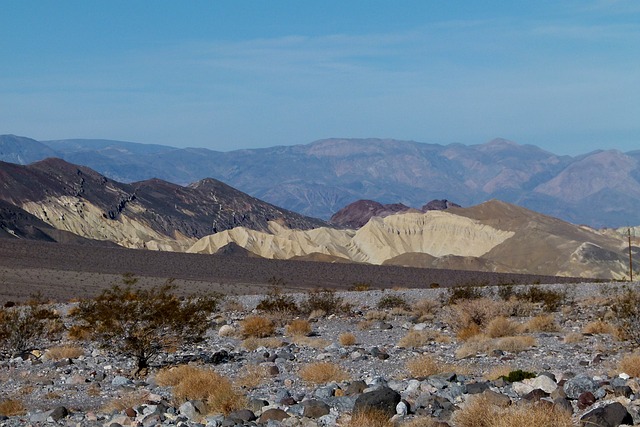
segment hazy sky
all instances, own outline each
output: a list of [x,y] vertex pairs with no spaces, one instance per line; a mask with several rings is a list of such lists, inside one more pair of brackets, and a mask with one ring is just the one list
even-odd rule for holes
[[41,139],[102,138],[223,150],[306,143],[326,137],[374,137],[416,140],[421,142],[479,144],[496,137],[539,146],[559,154],[581,154],[597,148],[640,149],[640,2],[636,0],[470,1],[417,0],[413,1],[342,0],[176,1],[19,0],[0,3],[0,131]]

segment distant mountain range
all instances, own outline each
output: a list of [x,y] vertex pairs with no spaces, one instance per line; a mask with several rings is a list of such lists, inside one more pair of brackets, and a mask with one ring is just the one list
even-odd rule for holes
[[[214,179],[208,178],[183,186],[156,179],[121,184],[84,166],[75,165],[58,158],[50,158],[27,165],[0,162],[0,238],[38,240],[97,246],[118,244],[122,247],[263,258],[379,264],[481,271],[622,279],[628,274],[626,238],[614,230],[598,230],[576,225],[497,200],[492,200],[473,207],[463,208],[445,200],[432,201],[419,210],[399,204],[385,205],[372,201],[362,201],[351,204],[334,216],[334,225],[277,207],[250,196]],[[640,265],[638,239],[634,239],[633,253],[636,265]]]
[[493,199],[498,199],[578,224],[586,224],[593,227],[618,227],[640,224],[640,150],[625,153],[615,150],[597,151],[578,156],[559,156],[531,145],[520,145],[500,138],[484,144],[468,146],[457,144],[444,145],[380,139],[329,139],[301,145],[221,152],[204,149],[174,147],[105,140],[73,140],[41,141],[10,135],[0,136],[0,160],[24,164],[55,156],[76,164],[85,165],[116,181],[133,182],[157,178],[182,185],[210,177],[220,180],[244,192],[278,206],[310,216],[327,219],[348,204],[361,199],[374,200],[383,204],[399,203],[408,206],[420,206],[432,199],[450,199],[465,207]]

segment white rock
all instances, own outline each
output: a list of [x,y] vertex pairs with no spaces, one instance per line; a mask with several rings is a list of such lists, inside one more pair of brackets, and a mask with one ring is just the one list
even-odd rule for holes
[[549,394],[556,390],[558,386],[552,379],[545,375],[541,375],[531,380],[530,385],[535,389],[540,389]]
[[219,328],[218,335],[220,337],[227,337],[233,335],[235,332],[235,328],[230,325],[224,325]]
[[406,404],[407,403],[400,401],[396,406],[396,414],[400,415],[401,416],[406,416],[408,412],[408,408]]
[[533,386],[527,383],[523,382],[514,382],[512,385],[512,390],[520,396],[522,396],[534,390]]

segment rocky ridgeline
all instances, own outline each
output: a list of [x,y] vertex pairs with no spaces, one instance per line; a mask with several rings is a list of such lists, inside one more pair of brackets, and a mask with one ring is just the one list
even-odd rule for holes
[[[75,341],[71,344],[81,348],[83,355],[54,359],[46,349],[69,342],[43,342],[40,349],[0,363],[1,396],[0,408],[10,400],[22,402],[24,414],[1,417],[0,426],[53,425],[76,426],[305,426],[351,425],[353,416],[376,408],[398,426],[459,426],[456,416],[476,399],[501,410],[531,403],[553,410],[569,410],[575,425],[590,426],[640,425],[640,379],[620,371],[617,363],[633,349],[627,342],[618,341],[608,334],[582,333],[586,324],[601,317],[601,308],[586,300],[619,285],[578,285],[570,291],[569,304],[553,314],[560,328],[554,332],[528,332],[537,341],[532,347],[515,351],[498,348],[485,352],[460,355],[461,343],[440,315],[447,310],[439,308],[430,320],[419,319],[408,311],[375,309],[376,303],[385,296],[399,297],[411,302],[421,298],[442,299],[443,290],[378,291],[345,293],[340,295],[356,307],[354,315],[321,316],[311,320],[312,332],[303,338],[289,337],[281,324],[274,337],[251,346],[237,335],[243,321],[261,297],[234,297],[233,310],[228,307],[218,315],[204,343],[160,356],[147,376],[132,377],[133,361],[104,349],[89,341]],[[160,368],[183,364],[209,368],[232,380],[246,400],[227,414],[207,414],[206,401],[177,399],[172,387],[160,385]],[[302,380],[301,368],[317,362],[327,362],[344,368],[350,378],[333,381],[313,382]],[[417,376],[406,366],[422,357],[432,358],[440,368],[435,374]],[[435,338],[422,345],[407,348],[397,343],[411,331],[432,333]],[[347,332],[354,334],[355,343],[341,344],[340,336]],[[250,386],[242,383],[247,374],[262,377]],[[500,368],[509,376],[490,375]],[[65,313],[71,305],[59,305],[58,311]]]

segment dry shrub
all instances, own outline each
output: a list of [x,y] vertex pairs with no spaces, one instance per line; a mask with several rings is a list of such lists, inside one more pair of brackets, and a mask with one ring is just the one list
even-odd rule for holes
[[465,405],[459,410],[454,413],[453,418],[456,426],[461,427],[573,427],[571,412],[556,408],[551,408],[540,403],[515,405],[504,408],[493,405],[485,395],[481,394],[469,397]]
[[579,333],[571,332],[573,333],[568,333],[564,338],[564,343],[570,344],[572,343],[576,343],[582,341],[584,337],[583,334]]
[[363,320],[357,324],[358,329],[361,330],[367,330],[371,329],[372,325],[373,325],[373,321],[369,320]]
[[425,346],[434,340],[434,334],[430,331],[424,331],[411,330],[403,337],[398,342],[397,346],[403,348],[417,348]]
[[343,333],[339,335],[338,339],[341,345],[344,346],[351,346],[356,344],[357,340],[355,335],[351,333]]
[[297,336],[292,339],[292,342],[296,344],[297,346],[301,346],[318,349],[324,349],[332,343],[326,339],[320,338],[315,338],[303,336]]
[[242,303],[236,300],[226,300],[223,306],[223,311],[226,312],[244,312],[246,309]]
[[253,351],[261,347],[270,348],[278,348],[283,346],[283,341],[279,339],[274,337],[260,338],[251,337],[242,341],[241,344],[242,347],[249,351]]
[[304,365],[299,371],[299,375],[301,379],[307,382],[315,384],[323,384],[334,381],[338,382],[348,380],[350,377],[347,372],[340,366],[329,362],[318,362]]
[[498,365],[500,366],[495,366],[491,368],[491,370],[485,373],[484,376],[485,379],[491,381],[496,380],[504,376],[504,377],[508,376],[510,372],[514,370],[511,365]]
[[524,335],[522,336],[504,337],[497,340],[495,347],[491,350],[498,349],[506,351],[513,353],[517,353],[525,350],[531,347],[536,345],[536,340],[533,336]]
[[456,338],[462,341],[466,341],[481,334],[481,330],[479,326],[474,323],[462,328],[457,331]]
[[368,311],[365,315],[365,319],[368,320],[374,321],[375,320],[388,320],[390,316],[388,315],[390,314],[384,311],[374,310],[372,311]]
[[496,338],[500,337],[511,336],[518,334],[522,326],[519,323],[501,316],[499,316],[494,318],[486,325],[485,330],[486,335],[492,338]]
[[235,383],[239,387],[249,389],[253,389],[264,383],[268,377],[267,367],[260,365],[247,365],[242,368],[242,374],[237,377]]
[[535,345],[536,341],[534,337],[526,335],[522,336],[506,337],[491,339],[483,335],[478,335],[461,346],[455,353],[456,358],[461,359],[469,357],[481,353],[489,353],[495,350],[501,350],[513,353],[517,353],[525,350]]
[[440,304],[436,301],[429,299],[425,298],[417,301],[411,308],[414,315],[417,316],[419,322],[432,319],[437,311],[440,307]]
[[246,403],[246,399],[237,391],[234,388],[229,380],[213,370],[186,365],[182,365],[169,369],[158,372],[156,379],[159,385],[164,386],[172,386],[173,390],[174,396],[181,401],[194,400],[200,400],[206,403],[208,412],[211,413],[222,413],[226,415],[235,410],[243,408]]
[[588,334],[603,334],[616,335],[618,330],[615,326],[607,322],[600,320],[596,320],[598,321],[593,321],[585,325],[582,332]]
[[311,320],[312,320],[324,318],[327,314],[324,310],[317,309],[319,310],[313,310],[310,314],[309,312],[308,319]]
[[640,377],[640,354],[631,354],[627,355],[621,359],[618,365],[618,369],[623,372],[633,377]]
[[293,319],[285,328],[286,334],[290,336],[308,336],[311,332],[312,329],[309,321],[302,319]]
[[88,341],[91,337],[92,333],[90,328],[85,327],[78,325],[72,325],[68,331],[68,339],[75,341]]
[[48,349],[46,353],[47,357],[52,360],[71,359],[77,358],[84,355],[84,349],[79,347],[69,346],[62,346],[58,347],[53,347]]
[[399,295],[385,295],[377,302],[377,308],[381,310],[399,308],[406,310],[410,310],[410,305],[403,296]]
[[443,344],[448,344],[452,342],[452,340],[450,336],[443,334],[437,333],[434,339],[435,342]]
[[456,332],[469,326],[475,324],[481,328],[488,324],[489,321],[497,316],[507,315],[504,303],[485,298],[477,299],[463,299],[459,300],[453,305],[447,308],[445,312],[445,320],[452,328]]
[[27,413],[25,406],[21,401],[14,399],[8,399],[0,401],[0,414],[8,417],[11,416],[23,415]]
[[531,318],[524,326],[524,330],[527,332],[555,332],[559,330],[559,327],[553,314],[549,314],[545,315],[541,315]]
[[441,363],[436,360],[430,355],[423,354],[425,355],[420,355],[407,361],[406,368],[411,376],[415,378],[419,378],[428,377],[428,376],[446,372],[451,372],[455,369],[452,366]]
[[135,407],[145,403],[149,392],[133,391],[129,391],[118,397],[113,399],[106,403],[101,410],[108,413],[121,412],[129,408]]
[[244,338],[254,337],[257,338],[262,338],[269,337],[275,334],[275,325],[273,321],[266,317],[253,315],[255,316],[249,316],[240,322],[241,333]]
[[394,424],[390,420],[386,413],[383,411],[375,409],[367,409],[365,410],[359,411],[353,415],[348,425],[350,427],[394,427]]

